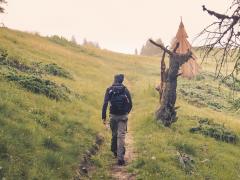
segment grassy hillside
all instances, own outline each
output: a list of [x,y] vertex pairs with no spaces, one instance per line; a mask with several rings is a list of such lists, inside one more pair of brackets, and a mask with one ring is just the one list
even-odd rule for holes
[[[213,80],[210,69],[191,81],[180,79],[178,90],[179,98],[177,103],[180,107],[178,114],[179,120],[170,128],[165,128],[154,120],[154,112],[158,104],[158,95],[153,88],[159,79],[159,59],[147,57],[125,55],[97,49],[77,46],[61,38],[44,38],[39,36],[11,30],[4,28],[0,29],[1,50],[0,67],[0,176],[9,179],[70,179],[75,176],[78,165],[86,151],[93,145],[97,134],[104,136],[105,140],[97,156],[91,158],[95,168],[92,174],[92,179],[111,179],[109,170],[114,160],[109,150],[109,134],[101,124],[101,106],[105,89],[112,83],[113,75],[120,72],[126,75],[126,84],[132,93],[134,104],[134,108],[129,121],[135,140],[135,145],[138,157],[128,170],[137,173],[137,179],[184,179],[188,178],[197,179],[239,179],[240,165],[239,161],[240,145],[239,140],[235,144],[223,142],[204,135],[200,132],[190,133],[190,129],[198,126],[198,120],[205,119],[220,125],[224,124],[223,128],[235,135],[240,136],[240,116],[235,107],[239,106],[239,102],[231,99],[230,89],[225,82],[219,91],[219,83]],[[184,152],[191,161],[186,165],[181,163],[181,156]]]

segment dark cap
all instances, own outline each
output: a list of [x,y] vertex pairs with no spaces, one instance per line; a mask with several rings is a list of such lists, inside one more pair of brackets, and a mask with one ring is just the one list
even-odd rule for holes
[[114,76],[114,82],[117,83],[122,83],[124,80],[124,74],[118,74]]

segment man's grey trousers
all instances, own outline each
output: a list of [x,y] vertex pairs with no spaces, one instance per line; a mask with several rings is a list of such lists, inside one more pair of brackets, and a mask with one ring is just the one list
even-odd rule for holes
[[125,148],[125,138],[126,134],[127,126],[128,117],[126,113],[126,115],[116,115],[110,114],[110,125],[112,132],[111,150],[114,154],[118,154],[117,155],[118,160],[124,160]]

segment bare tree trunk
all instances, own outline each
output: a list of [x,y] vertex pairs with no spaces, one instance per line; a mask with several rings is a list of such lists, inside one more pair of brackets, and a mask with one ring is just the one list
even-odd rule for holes
[[158,89],[160,97],[160,101],[159,102],[161,103],[162,96],[163,94],[163,90],[165,85],[166,79],[166,67],[165,60],[164,62],[166,52],[164,50],[163,55],[161,61],[161,70],[160,74],[161,72],[161,77],[160,88]]
[[180,66],[192,58],[192,54],[190,51],[185,54],[181,55],[176,53],[177,47],[178,49],[179,44],[177,44],[176,48],[172,51],[169,50],[163,46],[154,42],[154,41],[150,40],[150,42],[159,47],[163,50],[170,55],[170,59],[169,68],[165,73],[166,81],[164,86],[163,87],[161,98],[160,107],[156,112],[156,116],[157,120],[161,120],[164,125],[168,127],[174,122],[177,120],[176,115],[176,110],[177,108],[175,107],[176,97],[177,79],[180,74],[178,74]]

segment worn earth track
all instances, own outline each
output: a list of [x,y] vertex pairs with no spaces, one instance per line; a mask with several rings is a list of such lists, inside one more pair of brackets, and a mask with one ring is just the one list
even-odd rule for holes
[[133,145],[134,143],[132,135],[132,131],[130,130],[128,130],[126,137],[126,152],[125,157],[126,165],[124,166],[119,166],[115,164],[112,169],[112,177],[116,180],[135,180],[136,178],[136,174],[130,173],[127,170],[128,167],[133,160],[134,160],[136,153],[135,153]]

